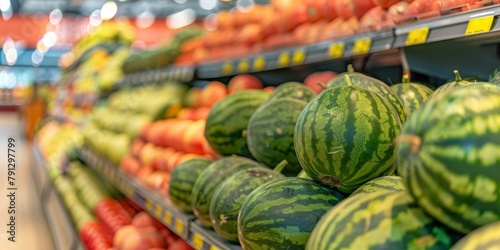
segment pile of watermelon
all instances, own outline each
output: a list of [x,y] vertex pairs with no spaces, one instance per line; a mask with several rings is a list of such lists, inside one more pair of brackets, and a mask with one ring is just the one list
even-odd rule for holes
[[260,90],[251,90],[228,95],[211,109],[204,132],[207,142],[223,157],[216,159],[192,159],[179,165],[172,174],[169,191],[172,202],[186,212],[194,214],[200,223],[229,241],[239,243],[246,249],[483,249],[487,246],[500,246],[498,230],[500,221],[500,87],[493,77],[491,82],[465,81],[455,71],[455,79],[434,91],[422,84],[411,83],[406,76],[401,83],[390,86],[376,79],[350,69],[329,81],[318,95],[300,82],[283,83],[271,93]]

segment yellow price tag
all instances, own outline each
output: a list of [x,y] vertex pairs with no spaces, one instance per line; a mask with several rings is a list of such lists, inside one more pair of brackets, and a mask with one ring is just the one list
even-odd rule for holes
[[210,246],[210,250],[220,250],[218,248],[214,246]]
[[166,225],[171,225],[172,221],[172,216],[171,212],[167,211],[166,211],[164,215],[163,220]]
[[195,249],[199,250],[203,248],[203,239],[198,234],[194,233],[193,238],[193,244]]
[[290,63],[290,56],[288,52],[284,52],[282,53],[281,53],[278,59],[278,66],[281,67],[287,67]]
[[154,211],[154,213],[158,218],[161,217],[162,213],[162,207],[160,205],[156,204]]
[[365,54],[369,53],[371,46],[372,41],[371,38],[362,38],[355,41],[354,46],[352,52],[354,55]]
[[248,60],[245,59],[241,61],[240,62],[238,65],[238,71],[239,73],[243,73],[248,72],[249,68],[250,70],[250,65],[248,61]]
[[331,45],[330,46],[328,52],[330,58],[338,58],[342,57],[343,53],[344,53],[345,45],[344,43],[335,43]]
[[304,63],[306,56],[306,51],[302,49],[298,49],[300,50],[295,51],[292,57],[292,64],[295,65],[299,65]]
[[153,201],[149,199],[146,199],[145,206],[146,210],[151,211],[153,207]]
[[469,20],[465,33],[465,35],[469,35],[487,32],[489,32],[491,29],[494,17],[493,15],[489,16],[488,16],[476,18]]
[[253,67],[255,71],[262,71],[265,67],[266,62],[264,58],[265,57],[260,56],[258,57],[254,60]]
[[408,34],[406,42],[406,45],[413,45],[425,43],[428,37],[429,31],[429,27],[422,27],[424,28],[415,29],[410,31]]
[[227,75],[232,73],[233,71],[233,65],[229,62],[225,62],[222,66],[222,70],[223,74],[226,74]]
[[180,219],[176,219],[175,224],[175,228],[178,233],[182,233],[184,229],[184,225],[182,221]]

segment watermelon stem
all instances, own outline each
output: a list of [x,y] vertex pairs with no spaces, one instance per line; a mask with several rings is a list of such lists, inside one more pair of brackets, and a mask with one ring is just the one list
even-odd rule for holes
[[402,79],[402,83],[409,83],[410,82],[409,77],[409,75],[408,74],[404,74]]
[[453,71],[455,75],[455,81],[458,82],[462,81],[462,79],[458,71],[459,70],[455,70]]
[[350,73],[354,73],[355,71],[352,64],[348,64],[347,68],[347,72]]
[[277,173],[281,173],[284,168],[288,165],[288,161],[286,160],[284,160],[280,162],[273,170],[273,171]]
[[353,86],[350,78],[349,75],[345,74],[347,75],[344,76],[347,83],[347,86]]
[[412,154],[417,153],[420,149],[422,144],[422,140],[421,137],[415,135],[409,134],[405,134],[398,136],[395,140],[395,142],[396,144],[405,143],[409,144],[409,149]]
[[323,90],[327,89],[327,85],[325,83],[321,82],[320,82],[315,83],[323,89]]

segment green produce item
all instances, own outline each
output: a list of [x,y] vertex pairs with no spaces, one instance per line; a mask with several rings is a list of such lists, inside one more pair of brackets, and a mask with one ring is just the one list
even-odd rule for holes
[[289,163],[282,172],[285,176],[296,176],[302,169],[297,158],[294,147],[294,131],[297,120],[302,110],[306,107],[307,103],[299,100],[288,98],[283,98],[265,102],[261,105],[258,110],[253,113],[248,123],[247,134],[247,142],[249,150],[253,157],[258,161],[268,166],[275,166],[285,159]]
[[314,227],[321,216],[334,206],[344,198],[340,193],[314,182],[315,181],[294,177],[288,177],[270,181],[254,190],[248,197],[242,206],[238,220],[238,236],[243,249],[249,250],[266,249],[304,249],[305,246]]
[[192,191],[192,198],[191,202],[193,211],[196,217],[205,227],[209,228],[213,227],[210,217],[210,204],[216,190],[223,182],[225,180],[238,171],[254,167],[262,167],[260,164],[254,161],[243,157],[235,156],[227,157],[218,160],[209,165],[206,169],[201,172],[194,185]]
[[406,114],[409,115],[414,111],[424,104],[432,93],[433,91],[425,85],[414,83],[409,82],[408,75],[404,75],[402,83],[391,85],[390,87],[396,95],[397,95],[404,105]]
[[287,98],[296,99],[307,103],[311,101],[316,95],[311,89],[301,83],[297,82],[287,82],[278,86],[265,102],[273,101],[278,99]]
[[447,83],[443,85],[436,89],[433,93],[429,98],[433,98],[442,94],[452,89],[463,86],[473,83],[474,82],[463,80],[461,77],[458,71],[459,70],[454,70],[455,78],[455,80]]
[[411,196],[404,192],[381,191],[373,193],[355,195],[342,201],[325,214],[317,224],[307,244],[306,250],[354,249],[433,249],[438,250],[450,248],[455,241],[455,236],[421,209],[413,200]]
[[302,178],[311,179],[311,177],[309,177],[305,171],[301,170],[297,176],[298,177]]
[[216,232],[224,239],[234,242],[238,242],[237,224],[238,214],[243,203],[251,192],[260,186],[272,180],[285,177],[285,176],[268,168],[260,167],[253,167],[237,172],[225,180],[215,191],[210,206],[210,218]]
[[191,196],[194,184],[199,176],[209,165],[213,163],[213,160],[205,158],[194,158],[186,161],[178,165],[172,172],[170,181],[169,186],[169,197],[172,202],[173,203],[182,210],[187,213],[192,213],[192,206],[191,204],[192,196]]
[[397,140],[398,173],[402,176],[408,191],[425,211],[444,224],[462,233],[467,233],[482,226],[500,219],[500,198],[499,194],[500,170],[500,94],[483,89],[457,88],[431,99],[420,109],[414,113],[406,124]]
[[367,182],[360,187],[354,192],[350,195],[352,196],[358,194],[370,193],[383,191],[404,192],[406,191],[402,178],[398,176],[382,176],[384,177],[379,177],[371,180]]
[[242,92],[238,92],[227,96],[223,99],[213,106],[207,119],[204,134],[211,147],[218,153],[223,156],[236,155],[247,157],[252,157],[248,148],[247,141],[247,128],[250,118],[264,100],[269,97],[269,93],[262,90],[249,90]]
[[[407,115],[403,103],[399,98],[388,85],[383,82],[379,80],[354,71],[351,65],[348,66],[348,72],[342,73],[338,75],[327,83],[327,88],[331,88],[343,86],[355,86],[367,89],[373,91],[386,99],[392,107],[394,112],[398,115],[401,123],[405,123]],[[346,79],[346,75],[350,79],[349,83]]]
[[400,129],[399,120],[393,111],[389,102],[374,92],[360,87],[350,86],[344,86],[325,90],[306,106],[299,117],[295,129],[294,144],[298,159],[304,170],[313,180],[330,187],[334,187],[346,194],[350,194],[366,182],[374,178],[392,174],[395,169],[395,149],[392,141],[399,135]]
[[455,244],[450,250],[465,250],[496,249],[500,249],[500,240],[499,236],[500,228],[500,221],[498,222],[493,222],[473,231],[467,235]]

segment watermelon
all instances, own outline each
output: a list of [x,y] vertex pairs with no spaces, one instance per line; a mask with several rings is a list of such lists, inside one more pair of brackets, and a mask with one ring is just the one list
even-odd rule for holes
[[500,85],[493,84],[485,82],[479,82],[475,83],[472,83],[459,87],[463,89],[465,88],[468,89],[483,89],[487,91],[496,93],[500,93]]
[[214,161],[209,159],[200,157],[188,160],[178,165],[172,172],[170,181],[169,186],[169,197],[172,202],[173,203],[182,210],[187,213],[192,213],[191,196],[193,187],[196,180],[202,171]]
[[305,171],[301,170],[297,176],[298,177],[302,178],[311,179],[307,174]]
[[295,129],[294,144],[299,161],[306,173],[314,180],[322,184],[339,189],[343,193],[350,194],[366,182],[374,178],[392,174],[396,168],[394,164],[395,160],[393,141],[399,133],[400,129],[399,121],[388,101],[372,91],[363,88],[352,86],[345,86],[325,90],[306,106],[299,116]]
[[[348,72],[340,74],[328,82],[327,88],[331,88],[351,85],[359,87],[368,89],[375,92],[380,95],[387,99],[394,110],[397,114],[399,118],[401,123],[404,123],[407,115],[402,101],[399,98],[388,85],[381,81],[358,72],[354,72],[351,64],[348,68]],[[346,75],[349,77],[350,81],[349,84],[346,79]]]
[[498,222],[493,222],[473,231],[466,236],[455,244],[450,250],[468,250],[491,249],[500,249],[500,239],[499,235],[500,231],[500,221]]
[[218,153],[223,156],[238,155],[246,157],[252,157],[247,146],[246,131],[249,119],[254,112],[259,106],[271,94],[262,90],[250,90],[242,92],[238,92],[227,96],[214,105],[211,110],[207,119],[204,134],[211,147]]
[[216,190],[213,196],[210,206],[210,218],[216,232],[223,238],[230,241],[238,242],[237,223],[238,214],[242,205],[250,193],[261,185],[278,178],[283,178],[285,176],[270,169],[262,167],[255,167],[239,171],[224,181]]
[[210,204],[216,189],[220,186],[222,182],[235,173],[242,170],[254,167],[262,167],[260,164],[250,159],[236,156],[232,156],[230,157],[225,157],[214,162],[201,172],[194,185],[192,192],[192,198],[191,202],[194,214],[203,225],[208,228],[212,228],[212,223],[210,219]]
[[467,233],[479,227],[500,219],[500,151],[500,94],[483,89],[465,88],[457,88],[431,99],[420,109],[416,111],[405,125],[397,141],[398,173],[402,176],[408,191],[425,211],[446,225],[462,233]]
[[416,83],[410,83],[407,75],[403,77],[403,82],[398,84],[391,85],[390,87],[394,92],[398,96],[402,102],[404,106],[407,116],[417,109],[424,103],[425,103],[433,91],[431,89],[424,85]]
[[445,227],[426,214],[414,201],[410,195],[404,192],[381,191],[379,192],[355,195],[342,201],[325,214],[317,224],[306,246],[306,250],[354,249],[449,249],[455,241],[456,236]]
[[435,90],[431,96],[428,98],[433,98],[443,93],[448,91],[448,90],[463,86],[474,82],[467,81],[462,79],[458,71],[459,70],[454,70],[455,78],[455,80],[450,82],[446,83]]
[[253,157],[258,161],[268,166],[275,166],[283,160],[287,160],[288,164],[282,172],[287,176],[296,176],[302,169],[295,154],[294,143],[294,131],[296,122],[301,112],[308,103],[299,100],[288,98],[284,98],[264,103],[252,116],[248,124],[247,135],[247,141],[249,149]]
[[286,98],[290,98],[300,100],[305,102],[309,102],[317,95],[311,89],[301,83],[297,82],[287,82],[279,85],[269,97],[266,101],[267,102],[273,101],[279,99]]
[[238,219],[238,236],[243,249],[304,249],[310,235],[314,227],[322,215],[344,198],[340,193],[314,182],[315,181],[294,177],[288,177],[271,181],[254,190],[248,197],[242,207]]
[[493,73],[493,75],[490,79],[489,82],[493,84],[500,84],[500,72],[498,67]]
[[398,176],[382,176],[384,177],[379,177],[371,180],[367,182],[361,186],[354,192],[350,195],[369,193],[384,191],[403,192],[406,190],[404,186],[402,178]]

